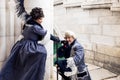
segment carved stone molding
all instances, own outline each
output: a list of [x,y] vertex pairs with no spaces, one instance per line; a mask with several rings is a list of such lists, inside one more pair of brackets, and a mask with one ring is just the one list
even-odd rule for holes
[[113,3],[111,7],[111,11],[120,11],[120,2],[115,2],[117,3]]
[[108,8],[112,11],[120,11],[120,0],[54,0],[54,6],[59,5],[64,5],[62,6],[67,8],[68,7],[80,7],[84,9],[97,9],[95,8],[99,9],[104,8],[102,9]]
[[111,8],[109,7],[113,4],[110,2],[100,2],[94,1],[96,2],[85,2],[81,4],[81,8],[85,9],[89,9],[100,8]]
[[54,0],[54,6],[58,5],[63,4],[63,0]]

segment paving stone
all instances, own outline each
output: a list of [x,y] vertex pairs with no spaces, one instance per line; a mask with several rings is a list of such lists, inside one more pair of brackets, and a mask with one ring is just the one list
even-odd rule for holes
[[95,70],[100,68],[100,67],[87,63],[86,64],[88,67],[89,72],[90,71]]
[[103,80],[118,80],[117,77],[113,77],[115,78],[105,79]]
[[109,71],[102,68],[98,68],[100,69],[97,69],[90,71],[90,73],[92,80],[102,80],[114,77],[118,76],[117,75],[113,73],[109,72]]
[[117,80],[120,80],[120,74],[117,78]]
[[[87,66],[88,64],[88,69],[90,73],[92,80],[120,80],[120,75],[118,76],[115,74],[107,70],[100,67],[96,66],[92,64],[86,63]],[[49,80],[57,80],[57,79],[56,75],[57,76],[56,72],[57,72],[55,67],[53,67],[53,73],[52,77],[53,75],[52,79]],[[61,76],[59,74],[58,80],[61,80]]]

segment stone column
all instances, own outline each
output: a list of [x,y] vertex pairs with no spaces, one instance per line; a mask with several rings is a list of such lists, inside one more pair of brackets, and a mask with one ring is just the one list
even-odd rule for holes
[[[43,20],[43,24],[42,22],[43,27],[49,31],[51,33],[53,33],[53,0],[46,0],[48,1],[44,0],[33,0],[35,1],[31,0],[25,0],[25,6],[27,10],[27,12],[30,12],[32,8],[36,7],[40,7],[43,8],[44,14],[45,14],[45,18]],[[52,41],[49,41],[45,46],[47,50],[48,54],[47,55],[46,70],[45,79],[43,80],[50,80],[51,75],[52,73],[51,74],[52,70],[52,64],[53,66],[52,61],[52,57],[51,56],[53,53],[53,46]]]
[[14,10],[15,4],[13,0],[10,0],[6,2],[7,6],[6,15],[6,44],[7,48],[6,46],[7,56],[9,56],[10,52],[11,49],[14,43],[14,20],[15,22],[14,17],[15,11]]
[[6,55],[6,53],[5,55],[6,51],[6,5],[5,7],[6,0],[1,0],[0,3],[0,66],[5,59]]

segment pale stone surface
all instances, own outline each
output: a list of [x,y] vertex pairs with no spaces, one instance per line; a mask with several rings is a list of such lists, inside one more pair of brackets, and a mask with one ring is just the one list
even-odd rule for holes
[[6,56],[6,53],[5,55],[6,51],[6,38],[4,37],[0,37],[0,61],[4,61]]
[[118,80],[116,77],[115,78],[105,79],[103,80]]
[[116,44],[115,42],[116,46],[120,47],[120,37],[116,37],[115,40]]
[[93,63],[98,66],[100,67],[104,67],[104,63],[96,60],[94,60]]
[[110,25],[108,24],[112,25],[116,25],[120,24],[120,16],[108,16],[104,17],[100,17],[99,19],[100,23],[106,25],[104,24]]
[[106,16],[112,16],[112,12],[108,9],[93,9],[88,12],[90,12],[90,16],[97,16],[101,17]]
[[98,69],[100,69],[100,67],[98,66],[93,65],[88,63],[85,64],[88,66],[88,70],[91,71]]
[[16,16],[18,15],[15,15],[15,20],[14,24],[15,22],[14,27],[14,36],[19,36],[21,34],[23,26],[23,23],[21,19]]
[[[54,16],[58,16],[59,17],[60,15],[63,15],[66,14],[66,11],[65,8],[64,9],[62,5],[54,7]],[[57,10],[58,10],[58,11]],[[56,12],[57,11],[57,12]]]
[[5,6],[5,0],[1,0],[0,7],[0,61],[4,61],[6,56],[5,52],[6,54],[6,37],[5,39],[6,31],[6,26],[5,28],[6,25],[6,21],[5,23],[6,19],[6,14],[5,9],[6,11]]
[[112,73],[107,70],[100,68],[102,69],[96,69],[92,71],[90,71],[90,74],[92,78],[92,80],[102,80],[109,77],[113,77],[118,76],[116,74]]
[[[90,34],[88,35],[95,34],[102,34],[102,29],[101,25],[94,25],[88,24],[84,25],[78,24],[76,22],[73,24],[69,23],[72,25],[65,24],[69,26],[69,30],[70,29],[76,33],[83,34]],[[74,26],[74,30],[73,28]],[[76,23],[76,24],[75,25],[75,23]],[[66,25],[66,27],[67,27],[67,26]]]
[[84,43],[81,43],[84,48],[84,49],[91,50],[92,50],[92,48],[93,44],[91,43],[86,43],[88,42]]
[[103,35],[114,36],[120,36],[120,25],[103,25]]
[[111,7],[111,10],[114,11],[120,11],[120,2],[114,2]]
[[[118,70],[118,68],[112,68],[112,66],[114,67],[118,67],[120,58],[119,60],[120,54],[119,56],[120,51],[119,50],[120,44],[120,40],[119,36],[120,36],[119,30],[120,22],[120,12],[112,12],[110,9],[113,3],[118,2],[118,0],[90,0],[82,1],[83,4],[79,3],[82,7],[79,7],[78,4],[74,4],[73,8],[71,5],[76,1],[67,0],[68,4],[67,7],[64,7],[64,4],[59,5],[55,6],[56,10],[55,8],[55,24],[58,26],[61,33],[62,35],[64,31],[69,29],[76,33],[78,39],[77,39],[83,46],[87,52],[86,53],[86,58],[87,62],[95,63],[96,64],[103,67],[106,65],[112,69],[114,69]],[[93,54],[91,56],[91,54],[93,50],[96,54],[94,55],[94,59],[92,62]],[[106,64],[107,62],[112,63],[110,64]],[[64,11],[65,12],[60,12],[60,11]],[[117,66],[113,66],[113,64],[115,65]],[[87,7],[84,9],[82,8]],[[61,10],[58,9],[59,7]],[[61,14],[58,13],[62,13],[63,14]],[[89,57],[90,55],[90,59]],[[87,8],[89,9],[86,9]],[[91,8],[93,9],[90,9]]]
[[120,74],[117,78],[117,80],[120,80]]
[[85,25],[83,26],[84,32],[82,33],[95,34],[102,34],[102,29],[101,25]]
[[97,45],[97,52],[106,54],[107,55],[113,56],[116,57],[120,57],[120,53],[119,55],[120,51],[120,48],[116,47],[109,46],[103,45]]
[[7,58],[10,54],[10,52],[14,44],[14,36],[9,36],[7,37],[6,38],[6,47],[7,45],[6,50],[6,54],[7,52],[6,56]]
[[77,37],[78,41],[83,42],[89,43],[90,42],[89,35],[87,34],[79,34]]
[[75,8],[70,8],[66,10],[66,12],[67,16],[76,17],[76,16],[81,17],[89,17],[89,11],[81,9],[82,8],[77,7]]
[[91,2],[87,3],[89,2],[85,2],[81,4],[81,8],[86,9],[92,9],[101,8],[105,9],[106,8],[110,8],[111,4],[110,2]]
[[86,49],[85,54],[85,58],[92,59],[93,61],[94,57],[94,52],[90,51],[87,51]]
[[72,18],[72,20],[79,24],[98,24],[98,17],[81,17],[75,16],[77,17]]
[[112,15],[115,16],[120,16],[120,12],[119,11],[117,12],[112,12]]
[[99,35],[91,35],[91,42],[97,43],[100,44],[112,46],[115,45],[114,37],[107,36]]
[[95,56],[94,54],[95,58],[95,60],[98,61],[102,62],[103,64],[105,60],[105,55],[104,54],[95,52]]
[[120,64],[120,59],[118,55],[118,57],[114,58],[116,57],[109,57],[108,59],[110,63],[114,66],[116,66],[117,64],[119,70]]

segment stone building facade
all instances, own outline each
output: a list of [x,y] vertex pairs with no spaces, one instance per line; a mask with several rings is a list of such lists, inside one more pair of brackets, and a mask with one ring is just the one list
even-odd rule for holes
[[[20,18],[18,18],[15,12],[15,5],[14,0],[1,0],[0,3],[0,69],[3,63],[4,63],[10,53],[10,51],[16,40],[21,33],[22,29],[23,22],[22,21]],[[27,11],[29,13],[32,8],[35,7],[39,7],[43,8],[43,9],[45,16],[45,17],[42,24],[51,34],[53,31],[53,0],[46,0],[48,1],[42,0],[25,0],[25,3],[24,4]],[[50,41],[44,46],[46,46],[48,54],[47,57],[46,75],[45,80],[49,80],[51,76],[52,71],[51,71],[52,66],[50,66],[52,63],[52,58],[51,56],[53,52],[53,46],[52,41]]]
[[57,33],[64,33],[65,30],[71,30],[75,32],[80,43],[84,46],[85,50],[85,56],[86,62],[94,64],[107,69],[111,71],[119,74],[120,72],[120,0],[54,0],[54,22],[55,28],[57,27],[56,33],[58,30],[59,32]]

